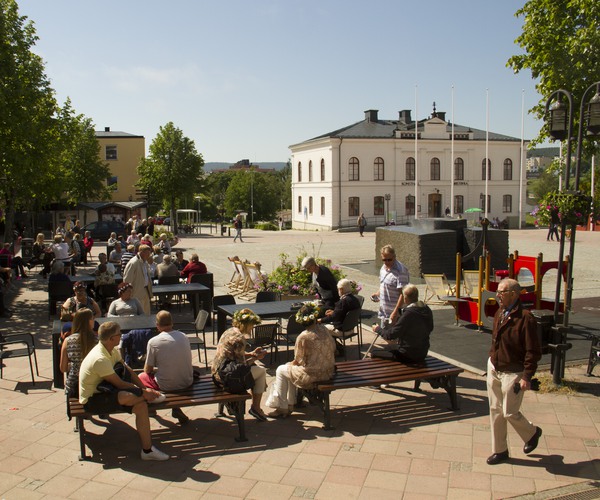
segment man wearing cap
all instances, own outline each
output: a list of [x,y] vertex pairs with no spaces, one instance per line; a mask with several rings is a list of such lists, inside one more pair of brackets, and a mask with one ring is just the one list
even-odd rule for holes
[[151,314],[152,280],[148,266],[147,261],[153,250],[148,245],[140,245],[138,254],[128,262],[123,273],[123,281],[131,283],[133,290],[132,296],[140,301],[146,315]]
[[[161,309],[156,316],[156,327],[160,333],[148,341],[144,373],[139,375],[140,380],[148,387],[162,391],[173,391],[188,388],[193,382],[193,370],[190,343],[186,334],[173,329],[173,320],[170,312]],[[180,424],[188,423],[189,419],[181,409],[177,407],[172,409],[172,416],[178,419]]]
[[330,269],[323,265],[318,265],[316,261],[313,257],[305,257],[301,264],[304,269],[312,274],[313,278],[313,283],[316,287],[320,298],[328,308],[334,308],[336,302],[338,302],[340,298],[337,287],[337,282]]

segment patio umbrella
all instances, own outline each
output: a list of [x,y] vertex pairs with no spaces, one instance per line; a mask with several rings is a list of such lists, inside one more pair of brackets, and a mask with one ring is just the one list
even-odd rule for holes
[[472,213],[483,212],[483,210],[479,208],[475,207],[473,207],[465,210],[465,213]]

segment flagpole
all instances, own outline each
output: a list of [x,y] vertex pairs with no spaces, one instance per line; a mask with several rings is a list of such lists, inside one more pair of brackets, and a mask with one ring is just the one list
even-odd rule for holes
[[418,85],[415,85],[415,186],[414,193],[415,199],[414,210],[415,220],[419,219],[418,218],[418,209],[419,205],[418,192]]
[[451,172],[450,201],[450,213],[451,217],[454,217],[454,182],[455,178],[454,165],[454,124],[455,120],[454,115],[454,85],[452,85],[451,90],[452,123],[451,130],[451,157],[450,168]]
[[[595,155],[592,155],[591,170],[591,189],[590,193],[592,201],[592,215],[594,212],[594,207],[595,173]],[[595,219],[594,217],[590,217],[590,228],[589,226],[590,231],[594,230],[595,223]]]
[[484,207],[484,218],[488,219],[488,186],[489,170],[490,170],[488,166],[490,161],[489,158],[489,89],[486,88],[486,136],[485,153],[486,157],[484,165],[485,188]]
[[524,89],[522,89],[522,102],[521,137],[521,160],[520,164],[519,191],[519,229],[523,228],[522,227],[523,209],[523,182],[524,160],[525,153],[524,150],[524,100]]

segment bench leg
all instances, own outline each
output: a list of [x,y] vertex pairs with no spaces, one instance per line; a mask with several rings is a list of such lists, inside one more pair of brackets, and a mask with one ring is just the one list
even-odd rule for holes
[[[450,409],[454,411],[459,410],[458,399],[457,401],[456,383],[457,375],[446,375],[443,376],[425,379],[434,389],[440,388],[444,389],[447,393],[450,399],[451,405]],[[421,382],[417,380],[415,382],[415,390],[421,392],[419,388]]]
[[330,393],[328,392],[322,392],[323,402],[324,423],[323,430],[331,430],[334,428],[331,426],[330,403],[330,397],[329,399]]
[[238,426],[239,433],[239,437],[235,438],[235,442],[244,442],[248,440],[245,433],[245,418],[244,420],[245,412],[245,401],[239,401],[237,402],[233,402],[228,404],[232,411],[236,419]]
[[80,449],[80,453],[79,460],[81,461],[86,460],[89,458],[86,453],[85,442],[85,433],[86,435],[84,424],[84,418],[77,416],[76,419],[76,428],[78,428],[79,432]]
[[223,417],[225,416],[224,411],[224,405],[223,403],[219,403],[217,413],[215,413],[215,417]]

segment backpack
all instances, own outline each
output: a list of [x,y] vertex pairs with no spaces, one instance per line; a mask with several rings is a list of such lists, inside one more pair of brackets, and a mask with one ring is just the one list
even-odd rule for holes
[[217,369],[218,379],[213,375],[213,380],[216,385],[233,394],[241,394],[254,387],[255,382],[251,372],[251,366],[229,359],[225,359]]

